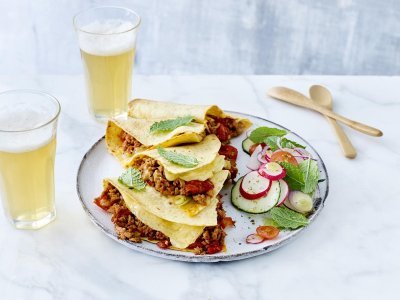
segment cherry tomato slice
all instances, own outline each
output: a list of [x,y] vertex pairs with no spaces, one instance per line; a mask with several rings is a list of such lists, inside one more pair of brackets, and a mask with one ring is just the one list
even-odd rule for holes
[[258,235],[265,239],[273,239],[278,236],[278,235],[280,231],[278,228],[271,226],[260,226],[258,227],[257,227],[256,231]]
[[250,147],[249,152],[250,155],[252,155],[252,154],[258,145],[261,145],[263,149],[266,145],[265,143],[257,143],[255,144],[254,144]]
[[293,155],[288,152],[281,150],[277,150],[279,151],[275,151],[271,156],[271,161],[274,162],[287,162],[294,165],[298,165],[298,163],[296,159]]

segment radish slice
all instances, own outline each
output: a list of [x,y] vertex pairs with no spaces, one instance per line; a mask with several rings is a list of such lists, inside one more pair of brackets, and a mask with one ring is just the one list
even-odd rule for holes
[[250,159],[246,166],[247,167],[251,170],[256,170],[260,167],[260,163],[257,158],[258,156],[258,154],[260,154],[262,150],[262,146],[260,145],[258,145],[254,150],[252,154],[250,155]]
[[260,163],[258,160],[258,153],[259,155],[262,151],[262,146],[260,145],[258,145],[254,150],[250,157],[250,158],[246,166],[253,171],[258,169],[260,165]]
[[277,205],[278,206],[282,205],[288,198],[289,194],[289,188],[287,183],[282,179],[279,180],[280,188],[280,194]]
[[266,163],[270,162],[272,153],[273,153],[269,148],[267,145],[259,155],[258,153],[258,159],[260,162],[265,164]]
[[258,171],[260,175],[267,178],[271,180],[279,180],[285,177],[286,173],[286,170],[276,162],[270,162],[261,166]]
[[292,191],[289,195],[289,201],[291,206],[298,212],[302,213],[306,213],[310,212],[313,208],[313,201],[311,197],[307,194],[304,193],[300,191]]
[[257,158],[259,162],[264,164],[269,162],[269,160],[266,160],[264,156],[261,154],[263,153],[259,153],[257,156]]
[[249,235],[248,235],[246,239],[246,243],[251,244],[258,244],[264,241],[264,240],[265,239],[260,236],[256,234],[251,234]]
[[261,176],[257,171],[252,171],[243,177],[243,179],[240,185],[240,194],[245,198],[249,200],[254,200],[262,197],[267,193],[270,188],[271,184],[270,180],[266,178]]

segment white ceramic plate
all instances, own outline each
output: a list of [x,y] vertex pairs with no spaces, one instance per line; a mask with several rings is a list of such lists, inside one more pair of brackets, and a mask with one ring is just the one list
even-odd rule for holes
[[[290,241],[307,227],[291,231],[282,231],[276,239],[257,244],[246,244],[245,239],[249,234],[254,233],[257,226],[262,225],[266,214],[249,214],[239,211],[233,207],[230,201],[230,191],[233,184],[227,184],[221,192],[223,204],[228,216],[232,217],[236,222],[236,226],[226,230],[227,236],[225,240],[227,251],[211,255],[196,255],[192,253],[161,249],[154,244],[147,242],[135,243],[118,239],[111,221],[111,216],[95,205],[92,200],[102,192],[102,179],[109,177],[118,177],[123,170],[117,161],[107,151],[104,136],[90,148],[82,159],[77,176],[77,191],[84,209],[92,220],[105,234],[121,244],[137,251],[151,255],[168,259],[193,262],[213,262],[239,260],[270,252],[282,246]],[[253,128],[264,126],[280,128],[289,131],[288,138],[307,146],[307,149],[318,162],[320,173],[320,179],[325,179],[318,186],[314,199],[315,212],[309,217],[310,225],[323,208],[325,200],[328,194],[328,175],[324,163],[316,151],[301,137],[282,126],[258,117],[231,112],[250,119],[253,123]],[[242,135],[232,140],[232,145],[239,149],[238,162],[239,173],[237,179],[249,171],[245,165],[249,158],[248,154],[243,152],[241,144],[246,134]]]

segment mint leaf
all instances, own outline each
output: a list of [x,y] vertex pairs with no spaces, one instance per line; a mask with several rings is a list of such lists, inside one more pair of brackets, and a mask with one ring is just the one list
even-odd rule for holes
[[272,226],[278,228],[279,228],[279,224],[276,222],[271,218],[266,218],[264,221],[264,225],[267,226]]
[[303,215],[297,212],[291,210],[285,207],[275,207],[270,210],[271,219],[277,223],[279,228],[295,229],[308,225],[308,219]]
[[122,173],[118,180],[120,183],[130,188],[132,188],[136,190],[141,190],[145,188],[146,184],[143,180],[141,176],[141,173],[136,169],[132,167],[130,167]]
[[264,139],[270,136],[283,136],[287,134],[288,133],[284,130],[262,126],[264,127],[255,128],[257,129],[253,130],[249,136],[250,140],[254,142],[255,143],[261,143],[265,140]]
[[164,120],[162,121],[156,122],[151,125],[150,130],[151,133],[158,132],[171,131],[181,126],[183,126],[188,124],[195,118],[191,116],[185,116],[183,117],[179,117],[175,119]]
[[304,187],[300,190],[303,192],[307,194],[312,194],[315,190],[318,183],[319,177],[319,172],[317,162],[311,159],[309,159],[302,161],[299,165],[299,167],[303,174],[304,182]]
[[184,167],[189,168],[197,166],[199,164],[198,160],[194,157],[189,156],[178,153],[174,151],[168,151],[161,147],[157,147],[158,153],[164,158],[171,162]]
[[279,137],[275,136],[271,136],[269,137],[268,137],[264,139],[264,143],[267,144],[272,151],[275,151],[279,149],[278,142]]
[[304,146],[293,141],[286,138],[281,138],[280,143],[281,147],[284,148],[288,148],[292,149],[297,147],[305,149],[305,146]]
[[291,191],[292,190],[300,190],[304,189],[305,181],[302,169],[298,166],[293,165],[287,162],[278,162],[285,168],[286,172],[286,177],[285,175],[284,179],[287,183]]

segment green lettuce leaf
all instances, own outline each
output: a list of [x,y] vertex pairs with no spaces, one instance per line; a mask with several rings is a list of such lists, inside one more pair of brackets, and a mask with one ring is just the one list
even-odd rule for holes
[[171,162],[184,167],[189,168],[197,166],[199,164],[198,160],[194,157],[189,156],[178,153],[174,151],[169,151],[161,147],[157,148],[159,154],[164,158]]
[[280,143],[281,147],[284,148],[289,148],[291,149],[296,148],[296,147],[305,149],[305,146],[304,146],[286,138],[281,138]]
[[275,151],[279,149],[278,143],[279,137],[275,136],[271,136],[269,137],[268,137],[264,139],[264,143],[267,144],[272,151]]
[[276,128],[272,128],[264,126],[262,127],[257,128],[251,132],[249,136],[250,140],[254,142],[255,143],[261,143],[265,140],[264,139],[270,136],[283,136],[287,134],[288,133],[284,130],[283,130]]
[[319,177],[319,172],[317,162],[311,159],[309,159],[302,161],[299,165],[299,167],[303,174],[304,184],[303,189],[302,187],[301,191],[307,194],[312,194],[315,190],[318,183]]
[[284,179],[287,183],[291,191],[292,190],[301,190],[304,188],[305,182],[304,176],[302,170],[297,166],[291,164],[287,162],[280,162],[281,166],[285,167],[286,173],[286,177],[285,175]]

